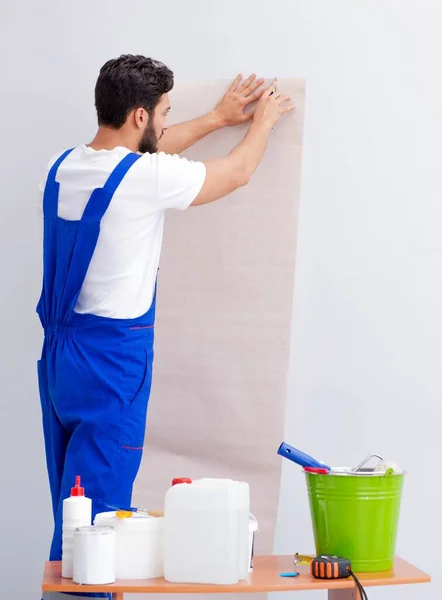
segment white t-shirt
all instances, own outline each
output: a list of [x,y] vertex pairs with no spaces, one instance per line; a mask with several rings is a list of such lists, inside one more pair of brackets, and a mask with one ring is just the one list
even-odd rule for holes
[[[146,153],[133,164],[117,189],[102,220],[99,238],[75,311],[84,314],[91,314],[112,318],[136,318],[146,313],[151,306],[159,263],[162,242],[165,210],[171,208],[183,210],[189,207],[203,186],[206,172],[204,163],[190,161],[175,155]],[[129,152],[128,148],[118,147],[110,151],[104,150],[96,151],[83,145],[72,151],[58,169],[56,179],[60,183],[58,216],[66,220],[80,220],[92,192],[95,188],[102,187],[113,169]],[[40,210],[42,207],[42,194],[48,173],[40,185]],[[60,153],[49,162],[48,171],[58,157]]]

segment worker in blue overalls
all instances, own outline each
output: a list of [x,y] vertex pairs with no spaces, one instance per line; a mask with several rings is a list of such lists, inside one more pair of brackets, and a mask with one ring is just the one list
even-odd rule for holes
[[[95,99],[99,129],[92,143],[64,151],[51,160],[41,188],[44,229],[43,288],[37,310],[44,330],[44,345],[38,371],[46,454],[55,525],[49,560],[60,560],[62,555],[62,502],[69,495],[77,474],[93,504],[93,516],[111,505],[130,506],[132,489],[141,461],[152,374],[157,277],[165,210],[171,208],[181,210],[217,200],[247,183],[262,159],[270,132],[282,114],[293,108],[277,90],[275,83],[263,90],[261,81],[253,75],[244,80],[239,75],[213,111],[192,121],[167,128],[167,118],[170,108],[168,93],[173,88],[173,74],[165,65],[144,56],[125,55],[109,61],[102,67],[96,84]],[[192,162],[178,156],[180,152],[217,128],[250,121],[250,126],[242,142],[226,157],[205,162]]]

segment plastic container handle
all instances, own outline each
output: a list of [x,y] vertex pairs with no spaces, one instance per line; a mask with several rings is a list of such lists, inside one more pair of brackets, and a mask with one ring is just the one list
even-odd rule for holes
[[249,521],[252,521],[256,527],[256,531],[260,531],[259,530],[258,522],[255,516],[251,513],[249,513]]
[[303,467],[308,467],[324,469],[331,470],[331,467],[319,461],[299,450],[291,446],[283,441],[278,450],[279,455],[286,458],[299,465]]

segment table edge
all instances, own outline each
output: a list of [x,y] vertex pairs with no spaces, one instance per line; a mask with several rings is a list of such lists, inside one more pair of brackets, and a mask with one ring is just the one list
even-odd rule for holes
[[[325,581],[318,582],[313,586],[307,583],[295,586],[285,585],[271,587],[269,586],[245,586],[243,588],[228,586],[224,587],[218,586],[213,586],[213,590],[208,586],[204,586],[200,589],[193,587],[185,587],[180,584],[177,585],[176,591],[172,588],[165,589],[164,586],[135,587],[129,588],[117,583],[105,586],[80,586],[76,584],[60,586],[52,585],[45,585],[41,587],[43,592],[88,593],[137,594],[205,594],[209,595],[224,594],[241,594],[291,592],[304,591],[323,591],[353,589],[355,586],[354,582],[347,580],[338,580],[344,582],[337,585],[333,585],[337,582]],[[432,582],[429,576],[428,579],[413,580],[402,582],[378,583],[374,581],[369,583],[363,583],[364,587],[386,587],[423,584]]]

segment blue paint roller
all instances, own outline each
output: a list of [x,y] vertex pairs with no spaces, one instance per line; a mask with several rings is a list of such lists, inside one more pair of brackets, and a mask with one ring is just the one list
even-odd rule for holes
[[330,472],[331,467],[319,461],[299,450],[291,446],[285,442],[282,442],[278,450],[278,455],[288,459],[297,464],[305,468],[305,467],[317,469],[326,469]]

